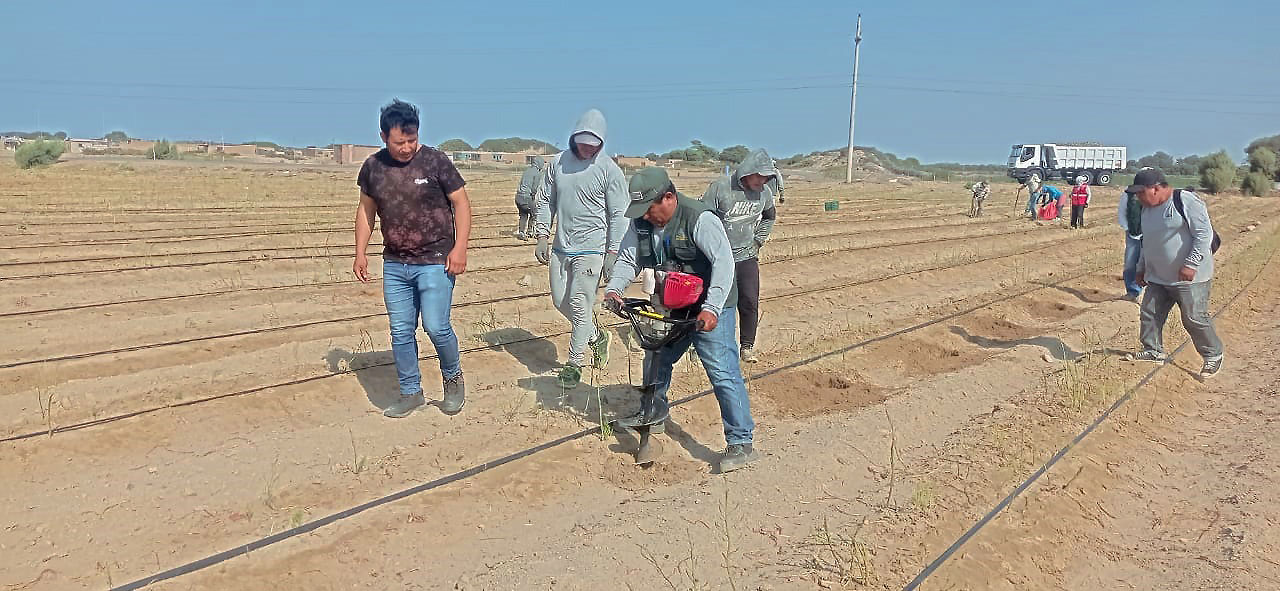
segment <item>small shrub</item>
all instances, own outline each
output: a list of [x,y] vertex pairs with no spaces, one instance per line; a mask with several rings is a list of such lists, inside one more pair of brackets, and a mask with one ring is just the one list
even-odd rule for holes
[[179,159],[180,155],[175,144],[162,140],[155,143],[145,153],[145,157],[152,159]]
[[54,164],[65,151],[65,143],[57,140],[36,140],[23,143],[16,151],[15,158],[17,164],[22,170],[38,166],[44,166]]
[[1220,151],[1205,158],[1200,164],[1200,184],[1210,193],[1217,193],[1228,189],[1233,186],[1236,173],[1236,165],[1224,151]]
[[1272,191],[1272,177],[1260,171],[1256,171],[1248,173],[1244,176],[1241,187],[1245,194],[1255,196],[1264,196],[1268,194]]
[[1251,172],[1258,172],[1270,178],[1275,178],[1277,173],[1277,154],[1269,148],[1265,146],[1260,146],[1249,155],[1249,166]]

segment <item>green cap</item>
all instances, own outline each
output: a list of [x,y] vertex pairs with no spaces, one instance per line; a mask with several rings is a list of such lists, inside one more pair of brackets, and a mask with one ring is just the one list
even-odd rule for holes
[[628,188],[630,199],[630,204],[625,212],[625,216],[629,218],[642,218],[651,204],[663,196],[671,184],[667,171],[660,167],[649,167],[640,170],[631,177]]

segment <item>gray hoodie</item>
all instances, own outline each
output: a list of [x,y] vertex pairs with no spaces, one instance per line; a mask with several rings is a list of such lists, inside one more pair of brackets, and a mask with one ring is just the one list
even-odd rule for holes
[[545,160],[539,156],[534,158],[533,162],[524,172],[520,180],[515,196],[515,202],[518,207],[532,209],[535,197],[543,183]]
[[[604,144],[593,158],[586,160],[578,158],[571,138],[569,148],[553,157],[546,169],[543,185],[535,197],[535,236],[549,236],[553,219],[558,221],[552,249],[564,255],[616,253],[630,222],[624,214],[630,203],[625,176],[615,162],[606,154]],[[604,142],[606,138],[606,121],[601,111],[592,108],[582,115],[570,136],[583,132],[591,133]]]
[[[1206,205],[1194,192],[1183,190],[1181,194],[1186,217],[1179,214],[1171,196],[1165,203],[1152,207],[1143,206],[1141,216],[1142,247],[1137,265],[1137,271],[1144,274],[1147,282],[1163,285],[1182,285],[1207,281],[1213,279],[1214,261],[1211,245],[1214,232]],[[1188,267],[1196,271],[1192,281],[1184,281],[1178,276],[1182,267]]]
[[703,201],[712,208],[723,221],[733,251],[735,262],[756,258],[760,247],[769,237],[776,217],[774,202],[774,182],[767,182],[760,192],[748,191],[741,182],[742,177],[752,174],[757,174],[777,178],[779,174],[765,149],[757,149],[749,154],[730,174],[712,182],[702,197]]

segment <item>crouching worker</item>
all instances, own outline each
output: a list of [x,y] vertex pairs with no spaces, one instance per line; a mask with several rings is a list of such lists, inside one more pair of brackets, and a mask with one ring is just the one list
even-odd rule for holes
[[624,304],[622,293],[643,269],[683,272],[698,277],[704,287],[694,304],[664,312],[676,317],[697,318],[698,328],[654,350],[638,414],[616,421],[619,427],[642,428],[663,424],[669,414],[668,394],[674,365],[692,344],[705,368],[720,409],[727,446],[718,466],[721,473],[741,468],[759,457],[752,446],[754,425],[739,361],[735,324],[734,256],[722,222],[706,204],[677,193],[664,168],[643,168],[629,182],[630,203],[624,215],[632,220],[621,242],[618,258],[606,288],[605,304],[618,313]]

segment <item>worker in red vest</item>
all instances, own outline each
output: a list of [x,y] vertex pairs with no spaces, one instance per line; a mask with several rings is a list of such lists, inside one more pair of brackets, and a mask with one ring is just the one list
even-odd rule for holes
[[1084,211],[1090,200],[1091,194],[1086,177],[1081,176],[1076,178],[1076,183],[1071,192],[1071,210],[1070,227],[1073,229],[1085,227],[1084,218]]

